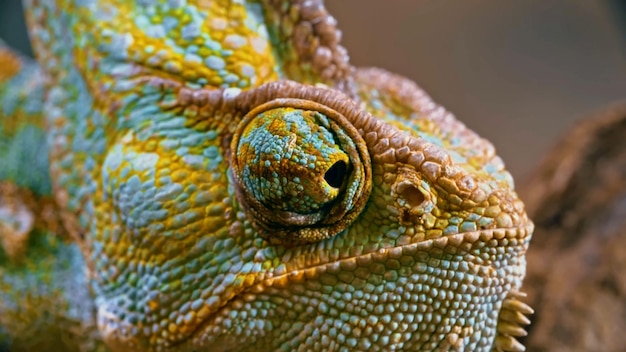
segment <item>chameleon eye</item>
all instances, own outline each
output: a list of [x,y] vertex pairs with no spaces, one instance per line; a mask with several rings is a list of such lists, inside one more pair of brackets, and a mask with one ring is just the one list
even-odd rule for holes
[[246,115],[236,130],[232,143],[232,158],[234,177],[240,202],[251,216],[253,224],[264,238],[271,242],[289,245],[318,241],[333,236],[341,231],[356,218],[364,206],[371,187],[371,174],[369,156],[363,140],[351,123],[340,113],[322,104],[300,99],[277,99],[256,107]]

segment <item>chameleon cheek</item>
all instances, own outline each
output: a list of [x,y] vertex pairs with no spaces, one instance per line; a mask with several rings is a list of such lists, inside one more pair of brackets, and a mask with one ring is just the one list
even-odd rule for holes
[[298,99],[278,99],[259,106],[248,113],[238,127],[231,144],[233,174],[240,202],[250,215],[253,224],[262,237],[273,243],[289,245],[315,242],[335,235],[348,226],[358,215],[364,207],[371,188],[371,172],[368,152],[360,135],[342,114],[322,104]]

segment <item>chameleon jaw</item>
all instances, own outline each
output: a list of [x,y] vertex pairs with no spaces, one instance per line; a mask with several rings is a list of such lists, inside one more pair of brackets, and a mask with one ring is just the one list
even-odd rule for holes
[[[348,286],[359,287],[358,280],[367,281],[360,269],[369,268],[372,274],[382,265],[388,268],[383,276],[391,272],[392,262],[401,262],[407,258],[415,258],[414,271],[429,270],[432,258],[424,258],[427,253],[458,251],[469,253],[491,243],[497,243],[496,247],[508,248],[515,252],[525,250],[533,228],[532,224],[521,228],[493,229],[470,232],[387,248],[382,248],[373,252],[291,271],[278,275],[268,277],[246,289],[227,301],[204,321],[189,339],[176,346],[181,349],[206,348],[213,350],[229,350],[229,346],[241,346],[243,341],[247,338],[245,345],[263,344],[263,331],[253,329],[248,336],[239,336],[239,331],[251,321],[256,320],[258,325],[265,318],[265,326],[274,324],[292,313],[279,304],[273,312],[266,311],[255,319],[251,318],[238,321],[236,317],[243,312],[252,315],[258,302],[266,300],[288,301],[294,292],[306,298],[315,287],[324,290],[324,286]],[[520,301],[519,289],[511,280],[504,291],[494,292],[502,309],[497,321],[497,336],[491,336],[493,345],[499,351],[520,351],[520,345],[514,338],[520,336],[521,326],[525,324],[524,315],[532,313],[532,309]],[[524,276],[523,261],[517,262],[513,258],[510,267],[498,268],[488,261],[481,263],[477,262],[469,266],[468,272],[475,276],[474,280],[487,282],[492,276],[504,281],[503,269],[509,275]],[[459,323],[456,328],[442,335],[440,347],[450,343],[450,350],[463,350],[468,340],[475,337],[476,330]],[[425,302],[415,303],[413,299],[426,293],[417,291],[417,283],[414,292],[408,292],[410,299],[405,302],[417,304],[417,311],[413,312],[416,323],[428,324],[428,314],[435,314]],[[307,302],[317,302],[316,311],[307,326],[319,323],[322,316],[332,315],[332,297],[325,299],[309,297]],[[368,319],[365,327],[352,321],[343,323],[365,332],[377,325],[371,325],[378,317]],[[368,304],[366,293],[360,300],[354,297],[344,303],[350,305]],[[346,272],[355,272],[352,283],[347,283]],[[486,283],[474,289],[491,290]],[[473,286],[471,276],[462,285]],[[462,321],[457,317],[448,316],[443,319]],[[369,314],[375,316],[381,312],[376,309]],[[424,344],[418,348],[428,350]],[[311,312],[300,312],[305,316]],[[394,313],[385,310],[386,315]]]

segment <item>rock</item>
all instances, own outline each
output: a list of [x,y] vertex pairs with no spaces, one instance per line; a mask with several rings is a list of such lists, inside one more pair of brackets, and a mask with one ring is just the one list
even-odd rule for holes
[[569,131],[548,155],[522,187],[520,193],[526,202],[529,215],[535,222],[536,228],[527,258],[528,272],[524,287],[529,296],[527,301],[535,310],[528,336],[524,342],[528,351],[621,351],[626,345],[626,255],[626,102],[622,102],[584,120]]

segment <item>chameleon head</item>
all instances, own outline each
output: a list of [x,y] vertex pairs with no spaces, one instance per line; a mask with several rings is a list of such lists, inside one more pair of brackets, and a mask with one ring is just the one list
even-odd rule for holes
[[[176,87],[167,109],[185,116],[175,123],[170,120],[147,136],[126,135],[109,154],[104,166],[104,188],[93,249],[100,329],[111,347],[155,350],[324,350],[386,348],[413,350],[489,350],[494,346],[514,350],[521,348],[511,335],[519,335],[527,307],[516,300],[525,270],[524,256],[532,229],[505,169],[491,146],[438,107],[412,83],[374,71],[360,71],[356,76],[357,95],[353,99],[335,90],[282,81],[241,92],[232,90],[201,92]],[[170,140],[184,134],[193,144],[184,148]],[[153,140],[151,150],[143,146],[145,140]]]

